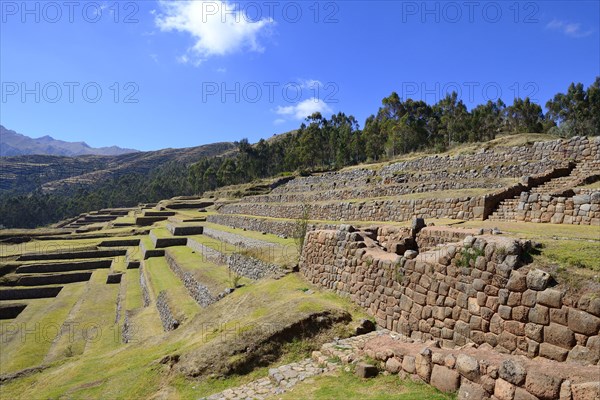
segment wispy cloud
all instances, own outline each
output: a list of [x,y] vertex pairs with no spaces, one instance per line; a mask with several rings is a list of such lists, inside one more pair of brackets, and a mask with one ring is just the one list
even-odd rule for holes
[[280,125],[286,122],[286,120],[281,118],[277,118],[279,119],[275,119],[273,122],[274,125]]
[[275,111],[278,115],[292,117],[298,120],[301,120],[311,115],[316,112],[325,113],[331,113],[332,111],[329,105],[320,99],[314,98],[309,98],[298,103],[294,105],[286,106],[279,106]]
[[580,23],[575,23],[554,19],[546,25],[547,29],[558,31],[570,37],[576,38],[580,38],[588,36],[593,33],[593,29],[585,30],[583,29]]
[[248,17],[243,10],[236,9],[236,5],[225,1],[175,1],[169,2],[160,0],[160,11],[156,14],[155,23],[160,30],[165,32],[174,31],[187,33],[192,37],[194,44],[188,48],[185,54],[179,57],[178,61],[199,65],[205,60],[213,56],[221,56],[243,51],[263,52],[264,48],[259,41],[259,36],[268,32],[269,27],[274,26],[273,18],[265,18],[255,21]]

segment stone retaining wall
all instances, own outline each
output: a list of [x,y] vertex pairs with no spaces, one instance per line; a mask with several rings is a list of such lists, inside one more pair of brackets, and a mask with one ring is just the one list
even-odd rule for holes
[[70,273],[62,273],[43,275],[34,275],[20,276],[15,283],[15,286],[35,286],[44,285],[63,284],[87,281],[91,278],[92,272],[72,272]]
[[16,268],[16,273],[36,273],[59,272],[106,268],[110,268],[113,261],[112,259],[105,259],[103,260],[93,260],[76,262],[52,263],[45,264],[45,263],[22,265]]
[[218,240],[227,243],[237,246],[245,248],[254,248],[273,247],[278,246],[274,243],[270,242],[251,238],[233,233],[218,230],[209,228],[205,228],[204,235]]
[[177,263],[175,258],[167,250],[165,253],[165,260],[171,269],[182,282],[190,295],[200,306],[205,307],[219,300],[211,294],[207,287],[198,282],[191,273],[183,270]]
[[17,300],[28,299],[45,298],[49,298],[56,297],[62,289],[62,285],[57,287],[50,287],[28,288],[4,289],[0,290],[0,300]]
[[434,227],[426,227],[419,232],[417,239],[418,248],[422,251],[428,250],[437,246],[461,241],[466,237],[470,235],[475,235],[479,233],[481,229],[455,229],[443,227]]
[[268,263],[253,257],[246,256],[238,253],[226,254],[206,246],[190,238],[187,246],[202,254],[209,262],[227,265],[230,270],[242,276],[252,279],[260,279],[269,277],[276,278],[283,276],[286,272],[280,267],[274,264]]
[[600,225],[600,191],[596,191],[589,194],[582,194],[571,197],[555,197],[548,195],[533,193],[523,193],[517,207],[515,219],[520,221],[546,223],[588,225]]
[[385,330],[381,330],[363,335],[325,344],[320,351],[313,352],[313,359],[321,364],[330,359],[338,359],[344,364],[356,364],[355,371],[361,376],[360,372],[371,366],[360,361],[367,359],[380,370],[392,374],[398,374],[401,379],[409,379],[425,382],[446,393],[456,393],[458,400],[551,400],[555,399],[588,400],[600,398],[600,369],[572,363],[558,367],[554,362],[542,359],[532,360],[519,356],[494,353],[487,345],[477,349],[466,346],[452,350],[439,347],[438,341],[430,341],[425,346],[402,335]]
[[292,237],[294,233],[295,225],[293,221],[282,221],[260,218],[256,218],[240,215],[233,215],[216,214],[207,216],[207,221],[218,224],[235,228],[251,230],[252,231],[272,233],[273,234],[284,237]]
[[467,343],[486,344],[501,352],[544,357],[559,361],[571,360],[596,364],[600,357],[600,299],[591,297],[575,298],[549,286],[553,283],[549,274],[523,266],[518,256],[528,249],[528,243],[498,236],[466,237],[464,243],[458,243],[420,254],[416,259],[406,259],[366,245],[360,232],[350,231],[314,231],[308,233],[300,264],[300,271],[310,282],[348,296],[374,316],[379,325],[419,340],[440,339],[445,346],[463,345]]
[[256,280],[266,278],[279,278],[285,275],[285,271],[277,265],[265,262],[256,258],[250,257],[237,253],[233,253],[228,256],[227,260],[227,264],[230,270],[239,275]]
[[95,258],[100,258],[121,256],[126,255],[127,249],[112,249],[110,250],[100,250],[78,251],[74,251],[50,253],[36,253],[24,254],[18,257],[17,261],[51,260],[72,259]]
[[103,241],[98,244],[99,247],[124,247],[139,246],[140,242],[140,239],[121,239],[119,240],[107,240]]
[[409,199],[378,200],[303,204],[281,204],[274,206],[268,203],[254,203],[250,204],[240,203],[229,204],[220,208],[219,212],[223,214],[242,214],[266,217],[297,219],[303,215],[304,207],[308,207],[310,219],[349,221],[408,221],[414,216],[426,218],[446,218],[471,220],[476,219],[483,219],[485,202],[483,196],[476,197]]
[[158,311],[163,327],[164,331],[170,331],[175,329],[179,326],[179,322],[175,319],[168,303],[166,291],[161,291],[157,297],[156,303],[156,307]]
[[227,255],[221,252],[210,247],[204,245],[189,237],[187,241],[187,246],[198,253],[202,255],[206,260],[215,264],[227,264]]
[[143,305],[145,307],[149,306],[149,305],[151,301],[146,277],[145,276],[145,269],[143,268],[143,264],[141,264],[139,269],[140,273],[140,286],[142,295]]

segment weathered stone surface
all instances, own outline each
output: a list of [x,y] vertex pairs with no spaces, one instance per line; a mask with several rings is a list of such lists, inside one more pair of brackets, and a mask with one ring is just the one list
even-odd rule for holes
[[573,400],[595,400],[600,399],[600,381],[595,382],[591,382],[576,384],[572,384],[571,388],[572,390],[572,396]]
[[499,400],[513,400],[515,391],[515,386],[509,382],[508,382],[500,378],[496,380],[494,392],[494,396]]
[[395,357],[391,357],[386,361],[386,365],[385,367],[388,372],[395,374],[399,372],[402,368],[402,364],[400,360],[399,359]]
[[553,360],[560,361],[565,361],[567,357],[568,352],[569,351],[565,349],[545,342],[540,344],[539,352],[540,356],[542,356]]
[[533,323],[545,325],[549,325],[549,312],[547,307],[539,304],[536,305],[536,306],[530,309],[529,314],[529,321]]
[[435,387],[439,390],[443,392],[454,392],[458,389],[460,382],[460,375],[455,371],[439,365],[434,365],[432,370],[430,384]]
[[463,354],[459,354],[456,360],[456,367],[459,373],[464,376],[468,379],[472,381],[477,381],[480,373],[479,369],[479,365],[478,361],[474,358],[470,356]]
[[542,342],[543,340],[543,330],[544,326],[542,325],[537,324],[533,323],[527,323],[525,326],[525,336],[537,342]]
[[568,314],[568,325],[570,329],[577,333],[580,333],[589,336],[598,335],[600,330],[600,318],[588,313],[587,312],[570,308]]
[[566,380],[562,382],[559,394],[559,400],[571,400],[572,398],[571,383],[569,380]]
[[568,349],[572,348],[575,343],[575,336],[573,332],[568,328],[562,325],[555,323],[550,323],[549,325],[544,327],[544,341],[554,345]]
[[515,389],[514,400],[538,400],[538,397],[535,396],[531,394],[526,390],[522,388],[518,387]]
[[537,269],[533,269],[528,272],[526,280],[528,288],[534,290],[541,291],[546,289],[551,277],[547,272]]
[[499,371],[499,376],[503,379],[509,382],[518,386],[522,385],[525,381],[526,376],[527,372],[523,366],[519,363],[513,360],[506,360],[502,362]]
[[373,365],[362,362],[361,362],[356,365],[355,372],[356,375],[361,378],[369,378],[374,377],[378,375],[378,369],[374,366]]
[[511,291],[520,292],[524,292],[528,288],[527,281],[527,276],[518,271],[514,270],[511,274],[506,287]]
[[485,389],[481,385],[471,382],[467,380],[463,380],[461,385],[457,396],[458,400],[479,400],[489,398],[489,396]]
[[429,382],[432,370],[432,357],[431,350],[425,347],[415,358],[415,365],[417,374],[421,377],[424,381]]
[[529,370],[527,376],[525,386],[528,392],[543,400],[550,400],[558,398],[562,380],[545,374],[535,370]]
[[414,374],[416,372],[415,357],[413,356],[408,356],[408,355],[403,357],[402,365],[402,369],[406,372],[410,374]]
[[597,352],[593,351],[586,347],[579,345],[577,345],[570,350],[566,360],[569,361],[576,362],[584,364],[596,364],[600,358]]
[[562,299],[563,295],[560,291],[553,289],[546,289],[537,293],[537,303],[550,307],[556,308],[560,308],[562,304]]

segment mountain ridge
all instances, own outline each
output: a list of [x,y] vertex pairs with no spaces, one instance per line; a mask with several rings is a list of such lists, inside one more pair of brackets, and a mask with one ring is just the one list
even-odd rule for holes
[[82,141],[78,142],[70,142],[56,139],[49,135],[45,135],[38,138],[33,138],[28,136],[6,128],[0,124],[0,157],[5,157],[27,155],[44,155],[67,156],[73,157],[87,155],[113,156],[140,152],[139,150],[119,147],[115,145],[111,146],[95,148]]

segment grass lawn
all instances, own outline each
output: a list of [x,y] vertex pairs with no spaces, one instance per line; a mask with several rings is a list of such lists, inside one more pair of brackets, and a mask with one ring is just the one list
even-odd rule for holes
[[156,228],[151,231],[157,238],[170,238],[174,236],[166,229],[167,228],[162,227],[160,228]]
[[[209,289],[212,295],[216,295],[232,285],[234,276],[229,273],[229,269],[223,265],[219,265],[206,261],[202,255],[197,254],[190,248],[183,246],[172,247],[167,250],[175,259],[180,267],[186,271],[191,272],[198,281]],[[239,281],[240,284],[247,284],[251,282],[249,279],[242,277]]]
[[120,338],[118,327],[115,323],[116,313],[116,303],[120,285],[112,284],[106,284],[107,269],[94,272],[80,300],[71,312],[65,322],[70,328],[54,343],[45,361],[50,362],[66,357],[77,356],[89,352],[108,352],[120,346]]
[[600,181],[598,181],[587,185],[581,186],[579,186],[579,188],[586,189],[600,190]]
[[[266,369],[259,369],[250,376],[234,376],[229,379],[200,381],[185,378],[156,362],[167,354],[183,354],[221,346],[227,348],[227,335],[221,335],[225,330],[248,326],[257,327],[285,322],[306,314],[299,311],[300,305],[307,300],[320,305],[320,310],[335,309],[347,310],[357,318],[364,318],[365,314],[349,301],[331,294],[317,291],[309,295],[302,290],[307,288],[307,284],[294,273],[279,280],[265,280],[240,288],[220,301],[202,310],[192,321],[169,333],[159,332],[143,332],[146,337],[105,353],[95,352],[65,359],[42,372],[12,381],[2,386],[2,398],[71,398],[75,399],[108,398],[112,399],[145,398],[168,393],[168,398],[195,399],[240,384],[247,380],[266,375]],[[160,326],[160,322],[155,319],[151,326]],[[152,311],[156,307],[146,307],[143,312]],[[152,322],[152,314],[143,317],[150,317],[146,322]],[[210,327],[210,335],[202,335]]]
[[[15,320],[4,320],[0,322],[0,328],[3,333],[2,338],[2,351],[0,351],[0,373],[12,372],[22,369],[39,365],[44,359],[63,323],[83,293],[87,284],[82,282],[65,285],[56,298],[27,300],[28,306]],[[5,334],[12,331],[16,330],[16,334],[11,336]]]
[[369,379],[362,379],[357,377],[351,372],[343,371],[335,375],[324,375],[313,378],[299,384],[290,391],[272,398],[286,400],[307,399],[322,400],[343,400],[352,399],[375,400],[446,400],[455,399],[456,395],[445,394],[428,385],[407,380],[401,380],[397,375],[379,376]]
[[284,246],[295,245],[294,239],[292,238],[285,239],[276,235],[268,233],[264,235],[260,232],[248,230],[244,231],[243,229],[229,227],[225,225],[220,225],[215,223],[205,222],[202,223],[205,227],[226,232],[232,233],[249,238],[253,239],[260,240]]
[[497,227],[503,232],[511,234],[521,238],[534,240],[543,244],[540,254],[533,257],[541,264],[558,264],[559,268],[580,272],[585,276],[590,275],[584,271],[600,272],[600,227],[579,225],[514,222],[482,221],[468,221],[458,226],[465,227],[477,227],[488,228]]
[[140,285],[140,269],[130,269],[126,271],[125,275],[126,285],[126,290],[125,305],[124,309],[131,310],[136,309],[142,307],[143,303],[142,298],[142,291]]

